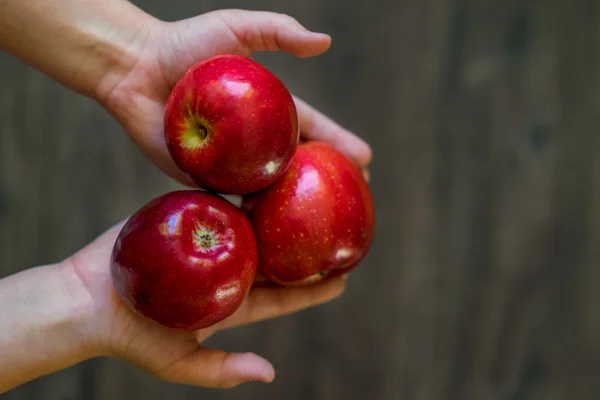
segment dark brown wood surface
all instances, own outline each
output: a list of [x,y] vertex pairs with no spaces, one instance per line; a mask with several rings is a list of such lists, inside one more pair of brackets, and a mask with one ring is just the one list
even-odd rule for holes
[[[600,2],[547,0],[402,0],[205,1],[189,0],[139,1],[135,3],[157,16],[171,21],[226,6],[288,12],[311,28],[333,34],[332,50],[316,59],[299,60],[282,53],[258,55],[296,93],[373,144],[372,185],[378,214],[375,243],[365,263],[351,276],[345,296],[334,302],[308,311],[218,335],[209,343],[226,349],[255,351],[273,362],[278,372],[274,384],[248,384],[229,391],[197,389],[162,382],[117,359],[93,360],[23,385],[2,397],[11,400],[189,399],[384,400],[583,400],[600,398],[600,285],[600,93]],[[0,55],[0,276],[66,257],[154,196],[177,187],[142,157],[117,124],[96,103],[72,93],[11,57]]]

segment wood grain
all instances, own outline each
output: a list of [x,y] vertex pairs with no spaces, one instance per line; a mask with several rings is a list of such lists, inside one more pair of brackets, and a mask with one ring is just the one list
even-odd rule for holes
[[[600,396],[600,312],[600,269],[600,163],[594,152],[599,150],[600,88],[600,4],[586,0],[575,4],[553,0],[485,0],[323,1],[285,2],[269,0],[240,1],[142,0],[134,2],[160,18],[173,21],[217,8],[238,7],[290,13],[311,28],[332,34],[332,50],[316,59],[299,60],[284,54],[260,54],[256,57],[279,75],[294,92],[370,142],[375,153],[370,172],[378,216],[375,243],[365,263],[351,276],[345,296],[334,302],[305,312],[227,332],[210,340],[210,345],[259,353],[273,362],[278,374],[273,385],[248,384],[226,392],[179,386],[159,381],[116,359],[93,360],[21,386],[2,397],[11,400],[170,398],[329,400],[333,399],[430,400],[529,400],[595,399]],[[0,276],[35,265],[55,261],[70,254],[154,196],[177,187],[142,157],[117,124],[97,104],[74,94],[8,56],[0,54]]]

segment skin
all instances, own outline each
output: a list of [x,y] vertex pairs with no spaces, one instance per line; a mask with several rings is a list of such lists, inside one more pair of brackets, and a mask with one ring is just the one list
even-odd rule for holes
[[117,291],[124,303],[132,310],[148,317],[167,327],[191,330],[206,328],[226,318],[239,308],[252,286],[257,271],[258,261],[255,237],[251,225],[243,212],[228,201],[216,195],[198,190],[181,190],[165,194],[147,203],[130,218],[117,239],[111,260],[111,275]]
[[259,249],[259,271],[265,278],[282,285],[291,286],[302,285],[349,272],[364,258],[372,242],[375,222],[374,205],[370,190],[359,169],[350,159],[327,143],[312,141],[300,145],[289,169],[277,182],[262,191],[246,196],[242,207],[248,214],[254,229]]
[[[162,118],[170,89],[193,63],[223,53],[236,53],[248,56],[255,51],[284,51],[299,57],[313,57],[327,50],[331,42],[329,35],[311,32],[290,16],[266,12],[238,10],[220,10],[176,22],[159,21],[125,0],[5,0],[0,3],[0,48],[73,90],[96,101],[117,120],[136,145],[161,170],[184,183],[189,183],[176,167],[165,146]],[[111,249],[123,224],[118,224],[76,253],[57,263],[28,269],[0,280],[0,394],[23,383],[93,357],[104,356],[118,357],[160,378],[171,382],[208,387],[232,387],[249,380],[269,382],[275,378],[271,363],[252,353],[230,353],[201,346],[204,340],[218,331],[286,314],[329,301],[342,293],[345,283],[340,279],[308,288],[288,289],[255,285],[242,305],[232,316],[209,328],[193,332],[180,332],[161,327],[130,312],[114,291],[109,271]],[[371,159],[371,150],[366,143],[295,96],[301,135],[306,140],[322,140],[331,143],[365,168]]]
[[167,104],[165,115],[165,135],[168,147],[176,163],[193,181],[203,187],[219,193],[242,195],[262,189],[276,181],[288,167],[296,150],[299,136],[297,113],[292,96],[284,85],[275,75],[258,63],[248,58],[235,55],[223,55],[195,64],[178,82],[172,91]]

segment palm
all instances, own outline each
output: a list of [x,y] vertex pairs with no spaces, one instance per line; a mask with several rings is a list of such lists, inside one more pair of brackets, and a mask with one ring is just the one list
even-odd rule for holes
[[[309,33],[293,18],[284,15],[262,12],[222,10],[209,13],[193,18],[169,24],[158,22],[149,29],[146,41],[137,51],[135,65],[125,79],[113,89],[106,101],[106,106],[146,156],[168,175],[184,183],[189,183],[177,169],[166,148],[163,135],[163,118],[165,106],[170,90],[187,69],[196,62],[222,53],[235,53],[249,56],[254,51],[267,51],[284,50],[302,57],[314,56],[327,50],[330,42],[329,36]],[[362,167],[370,161],[370,150],[367,145],[355,136],[321,114],[299,99],[295,97],[303,136],[308,139],[318,139],[330,142],[355,159]]]
[[119,357],[161,378],[174,382],[198,384],[205,386],[229,386],[249,379],[269,380],[273,369],[268,362],[253,354],[233,354],[201,347],[200,343],[217,331],[290,313],[325,302],[341,294],[344,285],[342,280],[334,280],[310,287],[289,289],[256,285],[245,301],[234,314],[215,326],[194,332],[188,332],[165,328],[150,320],[131,312],[121,301],[114,291],[110,275],[109,262],[111,251],[122,224],[118,224],[106,232],[86,247],[71,257],[69,263],[81,279],[91,296],[96,312],[93,326],[89,327],[89,336],[95,345],[100,346],[103,353]]
[[[177,40],[179,32],[183,30],[185,21],[172,25],[156,24],[149,33],[149,38],[140,50],[139,60],[132,71],[111,94],[108,104],[109,108],[117,117],[129,135],[140,148],[144,154],[166,173],[179,180],[183,178],[166,152],[163,142],[163,116],[166,102],[170,91],[177,79],[194,61],[210,57],[218,53],[209,46],[207,51],[194,40],[191,44],[192,48],[187,47],[174,51],[173,41]],[[223,31],[222,24],[206,16],[202,16],[197,18],[207,19],[209,24],[215,25],[219,31]],[[229,44],[221,47],[223,52],[232,52],[236,50],[234,45]],[[193,51],[194,59],[189,56]],[[202,22],[199,26],[207,26]]]

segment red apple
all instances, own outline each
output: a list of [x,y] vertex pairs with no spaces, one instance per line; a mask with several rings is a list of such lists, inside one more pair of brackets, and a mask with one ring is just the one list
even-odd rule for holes
[[175,162],[187,177],[203,188],[219,193],[240,195],[256,191],[268,186],[277,180],[289,166],[297,147],[299,139],[298,118],[294,100],[287,88],[273,73],[252,59],[236,55],[221,55],[197,63],[190,68],[175,85],[167,102],[164,121],[165,138],[168,149]]
[[181,190],[168,193],[149,202],[130,217],[120,232],[113,249],[111,261],[111,274],[115,289],[122,300],[130,309],[167,327],[192,330],[208,327],[224,319],[237,310],[249,292],[257,270],[257,249],[254,235],[249,221],[243,212],[225,199],[218,195],[198,190]]
[[284,175],[274,184],[258,192],[244,196],[242,209],[247,212],[255,233],[259,255],[259,273],[272,282],[286,286],[303,285],[345,273],[355,268],[368,252],[372,242],[375,220],[374,205],[369,187],[358,167],[345,155],[328,144],[312,141],[299,146],[291,165]]

